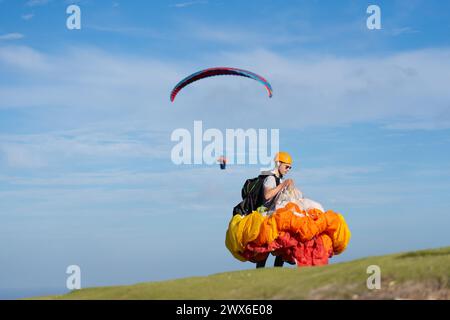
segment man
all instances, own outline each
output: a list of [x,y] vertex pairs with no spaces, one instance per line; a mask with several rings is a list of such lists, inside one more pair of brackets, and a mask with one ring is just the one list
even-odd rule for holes
[[[260,173],[267,176],[264,181],[262,190],[264,202],[264,206],[269,209],[274,203],[276,197],[283,189],[287,187],[294,186],[294,183],[292,179],[288,179],[283,182],[283,177],[287,174],[292,167],[292,157],[286,152],[278,152],[274,159],[275,163],[275,167],[272,171]],[[274,267],[282,267],[284,263],[281,256],[277,256],[275,260]],[[261,261],[256,264],[256,268],[260,268],[265,267],[265,265],[267,258],[265,260]]]

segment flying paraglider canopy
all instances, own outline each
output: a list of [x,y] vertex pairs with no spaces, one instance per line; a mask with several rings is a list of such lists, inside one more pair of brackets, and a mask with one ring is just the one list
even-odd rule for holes
[[202,70],[194,73],[180,81],[173,89],[170,96],[170,100],[173,102],[175,98],[179,91],[188,85],[198,80],[213,76],[224,75],[232,75],[245,77],[256,80],[264,85],[267,90],[270,98],[272,95],[272,90],[271,86],[267,80],[260,76],[252,72],[246,70],[234,68],[224,67],[218,67]]

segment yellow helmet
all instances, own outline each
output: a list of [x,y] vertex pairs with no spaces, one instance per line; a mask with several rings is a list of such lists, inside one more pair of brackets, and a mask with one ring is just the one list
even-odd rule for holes
[[281,162],[292,165],[292,158],[289,153],[285,152],[278,152],[275,157],[274,160],[276,162]]

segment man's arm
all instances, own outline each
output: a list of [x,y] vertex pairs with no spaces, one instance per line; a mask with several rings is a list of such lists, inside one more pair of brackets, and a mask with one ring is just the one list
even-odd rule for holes
[[284,187],[285,186],[285,182],[283,182],[274,188],[268,189],[270,188],[264,188],[264,197],[266,201],[270,200],[271,199],[277,195]]
[[287,180],[281,183],[277,186],[273,188],[264,188],[264,197],[266,201],[267,201],[273,198],[274,197],[285,187],[293,186],[293,180],[291,179],[287,179]]

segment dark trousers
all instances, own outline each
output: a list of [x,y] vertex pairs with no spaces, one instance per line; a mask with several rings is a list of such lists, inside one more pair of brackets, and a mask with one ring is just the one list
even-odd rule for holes
[[[284,262],[281,256],[276,256],[274,264],[274,267],[282,267],[284,263]],[[264,268],[267,260],[267,258],[263,260],[256,263],[256,268]]]

